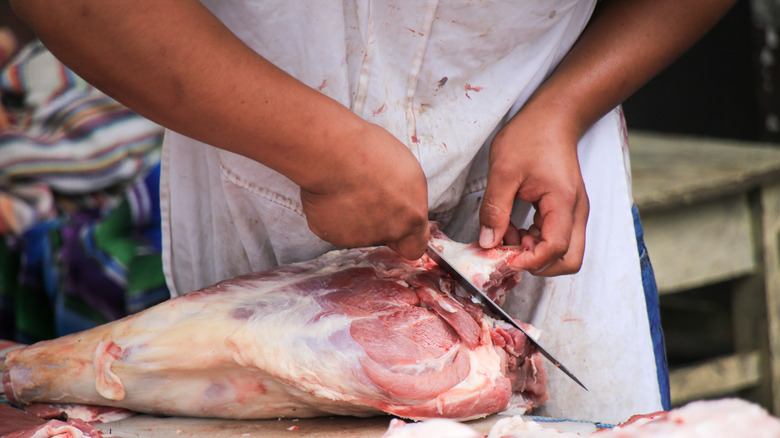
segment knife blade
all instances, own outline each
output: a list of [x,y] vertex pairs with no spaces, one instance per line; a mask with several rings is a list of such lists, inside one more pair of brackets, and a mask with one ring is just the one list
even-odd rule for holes
[[492,300],[479,288],[464,275],[454,266],[448,262],[445,256],[429,242],[425,253],[440,267],[446,272],[469,294],[477,299],[503,320],[523,332],[529,340],[545,358],[549,360],[555,367],[559,369],[584,389],[588,390],[582,382],[558,360],[550,353],[516,321],[497,304]]

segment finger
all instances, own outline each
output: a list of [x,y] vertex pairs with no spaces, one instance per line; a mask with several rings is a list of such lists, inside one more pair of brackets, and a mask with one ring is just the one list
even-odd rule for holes
[[503,245],[512,246],[517,246],[521,245],[522,241],[521,237],[520,232],[514,225],[511,221],[508,225],[503,237]]
[[539,204],[539,208],[534,215],[534,222],[529,228],[523,239],[525,245],[529,250],[522,253],[515,261],[516,266],[529,271],[537,275],[549,267],[568,252],[571,241],[576,204],[572,207],[566,208],[564,204],[557,208],[551,208],[550,205],[558,205],[557,201],[546,203],[544,199]]
[[499,244],[506,232],[510,220],[510,216],[515,198],[518,188],[516,184],[509,183],[500,177],[500,171],[489,174],[486,188],[479,212],[480,228],[479,245],[484,248],[492,248]]
[[583,262],[586,243],[586,234],[587,222],[589,211],[589,205],[586,197],[586,199],[579,202],[575,213],[573,229],[568,250],[562,257],[552,263],[547,267],[534,274],[540,276],[553,276],[571,274],[578,272],[581,267]]
[[409,260],[418,260],[424,253],[428,243],[430,234],[430,230],[427,223],[423,226],[415,227],[411,232],[405,235],[400,239],[394,242],[388,242],[387,246],[394,250],[402,256]]
[[578,272],[582,265],[584,250],[584,239],[573,238],[568,252],[541,269],[532,273],[536,276],[544,277],[548,277],[573,274]]
[[[538,244],[542,241],[538,234],[532,234],[527,230],[520,230],[519,234],[521,237],[520,246],[520,250],[524,252],[533,252]],[[514,263],[512,268],[515,268]]]

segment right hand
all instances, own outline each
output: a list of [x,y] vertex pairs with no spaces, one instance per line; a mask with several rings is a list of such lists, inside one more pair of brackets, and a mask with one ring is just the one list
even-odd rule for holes
[[[301,187],[301,197],[308,224],[315,234],[336,246],[349,247],[386,244],[407,258],[416,259],[423,254],[428,236],[426,179],[418,162],[406,147],[385,130],[365,121],[339,102],[301,82],[253,51],[198,1],[154,2],[79,0],[75,4],[28,0],[12,2],[15,12],[32,26],[54,55],[90,83],[148,119],[188,137],[246,157],[279,172]],[[231,65],[230,74],[226,74],[223,65]]]
[[419,258],[424,252],[429,236],[427,202],[427,181],[419,163],[410,150],[384,129],[366,122],[365,128],[359,134],[343,140],[346,144],[340,149],[348,153],[337,168],[327,169],[328,177],[313,187],[301,187],[301,199],[309,228],[319,237],[339,247],[344,248],[385,244],[406,258],[412,260]]

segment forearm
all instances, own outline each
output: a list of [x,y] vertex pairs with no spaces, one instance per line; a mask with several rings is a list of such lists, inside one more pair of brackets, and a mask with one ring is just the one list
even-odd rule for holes
[[606,0],[601,3],[580,39],[551,76],[537,91],[525,106],[549,114],[564,115],[558,119],[568,124],[578,138],[599,119],[630,96],[634,92],[667,66],[705,34],[726,13],[736,0]]
[[297,81],[255,53],[245,45],[197,1],[75,0],[64,2],[21,0],[14,3],[15,10],[28,22],[51,51],[82,77],[119,101],[155,122],[203,142],[241,154],[274,168],[302,186],[315,186],[324,178],[318,172],[328,160],[339,160],[339,142],[365,127],[365,123],[342,105]]

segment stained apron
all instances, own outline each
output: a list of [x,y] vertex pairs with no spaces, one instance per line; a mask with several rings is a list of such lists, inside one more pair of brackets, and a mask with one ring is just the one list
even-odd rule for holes
[[[495,1],[325,0],[316,2],[203,0],[204,4],[254,50],[301,81],[346,106],[366,120],[384,127],[414,152],[428,179],[429,213],[455,241],[476,241],[478,234],[478,211],[486,183],[488,146],[497,129],[515,113],[573,45],[591,15],[596,0]],[[596,123],[578,144],[580,163],[591,206],[583,267],[578,274],[545,279],[525,274],[520,285],[508,295],[506,309],[543,330],[543,343],[590,388],[587,393],[556,369],[548,368],[550,399],[538,414],[619,423],[634,414],[652,412],[662,408],[654,353],[634,228],[625,124],[618,108]],[[289,179],[258,163],[168,131],[163,148],[161,191],[164,269],[172,294],[185,293],[233,276],[316,257],[334,248],[309,231],[301,206],[298,187]],[[518,201],[512,217],[516,224],[529,225],[532,213],[529,204]]]

